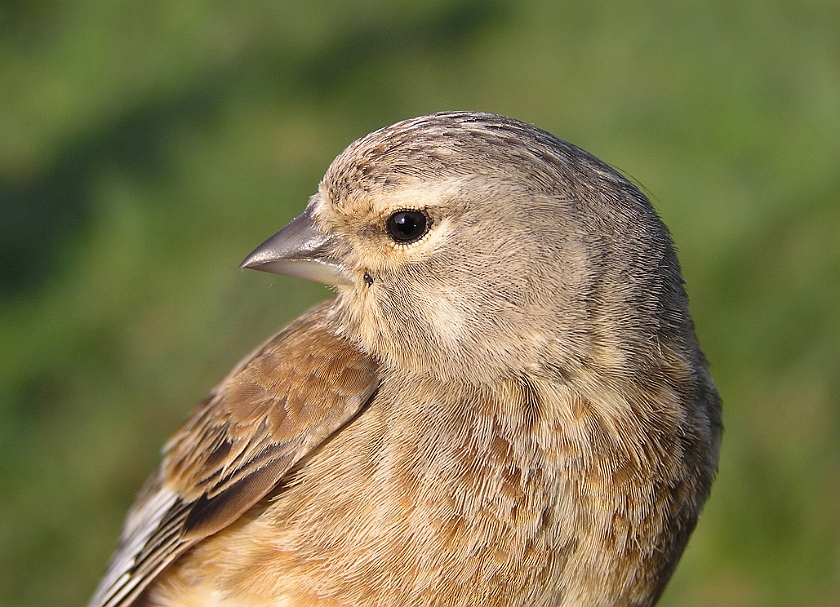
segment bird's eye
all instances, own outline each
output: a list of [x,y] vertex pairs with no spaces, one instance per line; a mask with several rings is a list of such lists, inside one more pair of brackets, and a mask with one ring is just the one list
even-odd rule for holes
[[413,210],[402,210],[394,213],[389,217],[386,223],[386,228],[389,235],[394,241],[400,244],[408,244],[416,241],[423,237],[427,232],[429,228],[429,221],[424,212]]

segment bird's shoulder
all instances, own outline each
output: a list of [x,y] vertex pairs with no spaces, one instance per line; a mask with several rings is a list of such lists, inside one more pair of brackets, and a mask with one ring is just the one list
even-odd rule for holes
[[89,607],[121,607],[131,605],[154,578],[183,552],[206,537],[228,526],[279,484],[293,466],[348,421],[364,406],[379,385],[379,370],[376,362],[330,330],[328,319],[333,301],[329,300],[304,314],[248,356],[197,406],[167,444],[161,467],[148,481],[128,515],[119,546]]

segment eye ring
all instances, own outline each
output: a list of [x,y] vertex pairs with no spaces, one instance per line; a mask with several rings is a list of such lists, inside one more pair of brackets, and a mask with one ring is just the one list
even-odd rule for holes
[[386,221],[386,231],[391,239],[398,244],[404,245],[413,243],[419,241],[429,230],[431,226],[431,221],[426,213],[422,211],[414,209],[402,209],[396,211],[390,215]]

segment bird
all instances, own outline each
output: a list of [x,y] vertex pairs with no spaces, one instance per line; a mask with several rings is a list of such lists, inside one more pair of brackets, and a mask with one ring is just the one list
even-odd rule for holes
[[247,356],[194,410],[165,446],[161,465],[146,483],[126,517],[123,535],[89,607],[509,606],[649,606],[657,603],[689,539],[717,472],[722,430],[721,400],[697,340],[679,263],[669,231],[639,188],[598,158],[534,126],[502,115],[461,111],[420,116],[381,128],[353,142],[333,161],[302,214],[254,250],[241,266],[329,284],[334,292]]

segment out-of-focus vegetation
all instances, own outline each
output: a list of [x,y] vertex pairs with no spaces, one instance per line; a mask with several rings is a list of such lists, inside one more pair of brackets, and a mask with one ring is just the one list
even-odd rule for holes
[[134,493],[157,462],[158,450],[188,410],[253,346],[327,293],[313,284],[236,269],[244,255],[301,210],[332,158],[355,137],[402,118],[445,109],[491,110],[529,121],[591,151],[640,181],[671,228],[681,256],[698,332],[724,399],[727,428],[719,478],[691,544],[661,604],[670,606],[839,605],[840,594],[840,3],[814,1],[554,2],[487,0],[248,2],[101,0],[17,0],[0,4],[0,606],[84,605],[104,567]]

